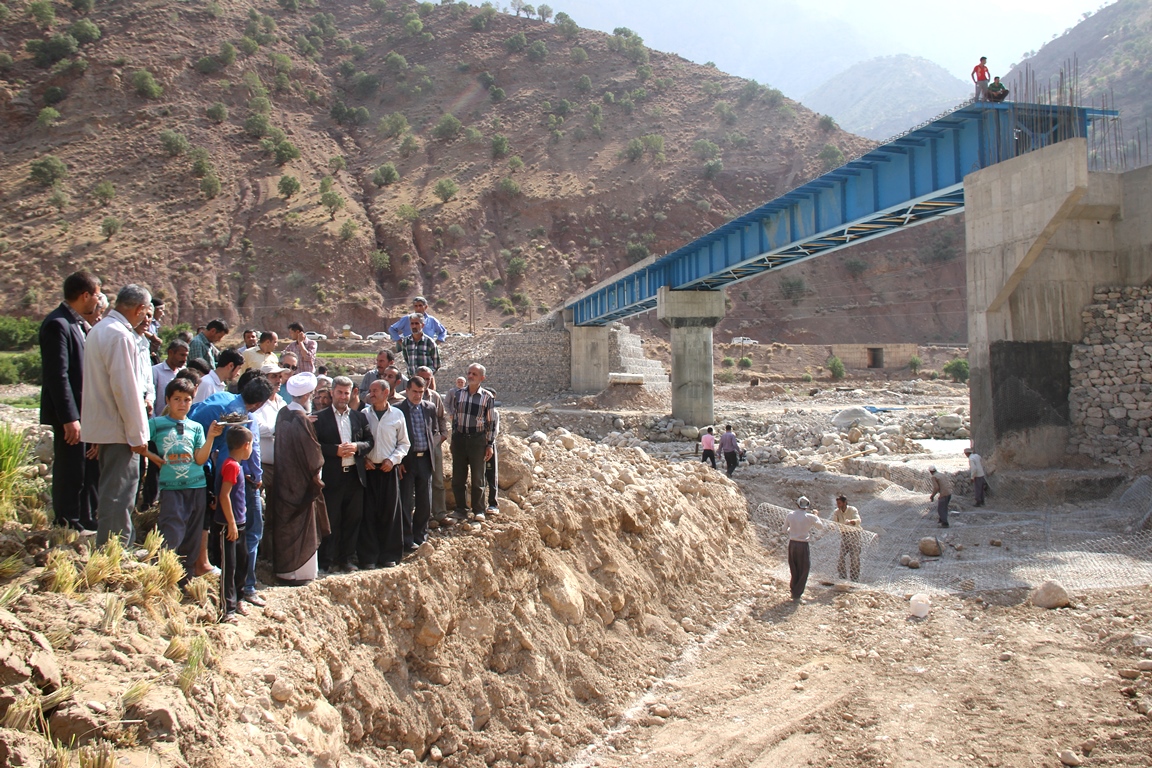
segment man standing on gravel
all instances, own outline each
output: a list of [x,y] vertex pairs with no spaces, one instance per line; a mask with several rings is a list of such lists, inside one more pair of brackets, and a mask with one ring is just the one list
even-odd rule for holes
[[726,474],[730,479],[739,463],[739,446],[731,424],[725,426],[725,431],[721,436],[719,442],[719,447],[724,456],[727,465]]
[[948,508],[952,493],[952,484],[950,478],[938,472],[936,466],[930,466],[929,471],[931,478],[933,490],[930,496],[930,502],[938,497],[937,509],[940,527],[949,529],[948,514]]
[[292,340],[285,348],[285,353],[292,353],[297,359],[298,372],[303,372],[315,373],[316,364],[317,342],[307,337],[303,325],[297,321],[289,324],[289,335]]
[[[424,319],[424,332],[436,342],[443,342],[447,336],[447,332],[443,325],[434,317],[428,313],[428,305],[426,299],[420,295],[413,300],[413,313],[421,315]],[[391,339],[396,342],[400,342],[404,338],[412,334],[411,321],[411,314],[406,314],[390,327],[388,331]]]
[[81,271],[67,277],[63,285],[64,301],[43,320],[39,334],[43,379],[41,398],[40,423],[52,425],[54,440],[53,449],[54,453],[52,499],[55,524],[68,526],[81,531],[96,528],[95,516],[85,492],[85,447],[81,439],[81,413],[85,339],[90,327],[83,315],[92,313],[97,307],[101,294],[99,280],[89,273]]
[[451,453],[453,462],[452,485],[455,502],[455,515],[457,522],[466,519],[466,492],[470,473],[470,497],[472,514],[480,516],[485,512],[485,463],[494,456],[495,424],[493,416],[496,400],[491,392],[481,387],[487,371],[483,365],[474,362],[468,367],[466,376],[467,386],[457,391],[449,409],[452,415]]
[[974,502],[976,507],[980,507],[984,506],[987,483],[981,457],[970,448],[966,448],[963,453],[968,457],[969,463],[970,475],[973,482],[974,494]]
[[113,309],[94,327],[87,337],[84,361],[84,386],[81,411],[84,415],[83,439],[97,446],[100,471],[98,511],[97,546],[101,546],[113,535],[118,535],[127,547],[134,542],[132,515],[139,478],[139,463],[135,456],[146,454],[149,434],[143,394],[137,375],[137,349],[134,329],[146,316],[151,304],[150,292],[138,285],[130,284],[120,289]]

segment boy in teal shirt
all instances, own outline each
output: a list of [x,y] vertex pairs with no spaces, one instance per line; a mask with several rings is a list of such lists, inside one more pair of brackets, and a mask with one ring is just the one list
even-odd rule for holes
[[166,547],[174,550],[180,557],[186,573],[181,585],[193,577],[192,569],[200,551],[206,505],[206,479],[201,467],[209,458],[213,439],[223,432],[223,426],[214,421],[210,424],[207,437],[201,424],[186,418],[196,391],[195,385],[187,379],[177,377],[167,384],[164,394],[167,406],[167,415],[149,419],[150,439],[157,447],[159,455],[149,452],[149,459],[159,467],[160,508],[158,526]]

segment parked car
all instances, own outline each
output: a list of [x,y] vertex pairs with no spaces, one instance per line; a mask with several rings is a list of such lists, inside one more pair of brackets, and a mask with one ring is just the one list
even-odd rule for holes
[[366,341],[379,342],[387,341],[391,338],[387,332],[382,331],[380,332],[375,332],[367,336]]
[[325,335],[315,331],[306,331],[304,336],[308,339],[315,341],[323,340],[327,340],[328,337]]
[[465,338],[469,338],[473,337],[473,333],[463,332],[454,332],[449,334],[449,336],[454,337]]
[[749,345],[757,345],[760,343],[758,341],[749,337],[734,337],[731,342],[732,344]]

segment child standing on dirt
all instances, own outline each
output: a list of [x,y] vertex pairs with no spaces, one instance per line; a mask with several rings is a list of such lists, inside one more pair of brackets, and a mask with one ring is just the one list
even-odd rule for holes
[[202,425],[186,418],[196,391],[195,383],[185,378],[173,378],[165,388],[166,414],[149,419],[150,439],[160,453],[149,453],[148,457],[159,469],[158,481],[160,506],[158,527],[166,546],[178,554],[185,569],[182,585],[192,578],[195,559],[199,555],[206,504],[206,477],[200,468],[210,456],[211,439],[223,432],[223,427],[214,421],[209,426],[207,439]]
[[238,545],[244,533],[246,521],[245,478],[240,463],[251,456],[253,449],[253,434],[245,427],[233,426],[228,429],[225,439],[229,455],[220,465],[216,479],[217,508],[211,534],[213,543],[219,547],[221,572],[221,622],[236,623],[238,614],[247,616],[247,606],[239,598],[247,572],[248,551],[242,544]]

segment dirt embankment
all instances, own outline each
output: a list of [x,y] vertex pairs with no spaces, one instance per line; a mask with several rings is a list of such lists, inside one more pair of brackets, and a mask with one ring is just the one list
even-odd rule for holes
[[[742,583],[751,546],[744,501],[734,484],[698,464],[656,463],[637,450],[612,449],[558,432],[547,443],[532,446],[517,438],[502,438],[502,484],[510,485],[499,516],[474,529],[437,536],[401,568],[327,578],[301,590],[269,589],[269,607],[235,627],[200,624],[208,613],[192,605],[173,609],[168,621],[131,606],[116,630],[102,627],[106,597],[99,589],[69,597],[50,593],[27,531],[10,526],[4,545],[30,570],[15,579],[29,591],[0,610],[2,621],[27,641],[14,651],[5,644],[5,669],[25,670],[17,686],[5,675],[0,704],[73,686],[65,700],[44,712],[54,732],[74,734],[81,744],[110,738],[132,759],[205,766],[394,764],[404,759],[442,758],[442,765],[536,765],[564,758],[573,748],[596,739],[624,710],[633,692],[649,685]],[[184,665],[164,656],[173,635],[207,635],[216,664],[182,693],[177,684]],[[34,766],[47,744],[25,731],[0,731],[0,748]],[[126,692],[140,680],[151,683],[144,700],[125,702]],[[46,676],[29,670],[33,655],[59,672]]]

